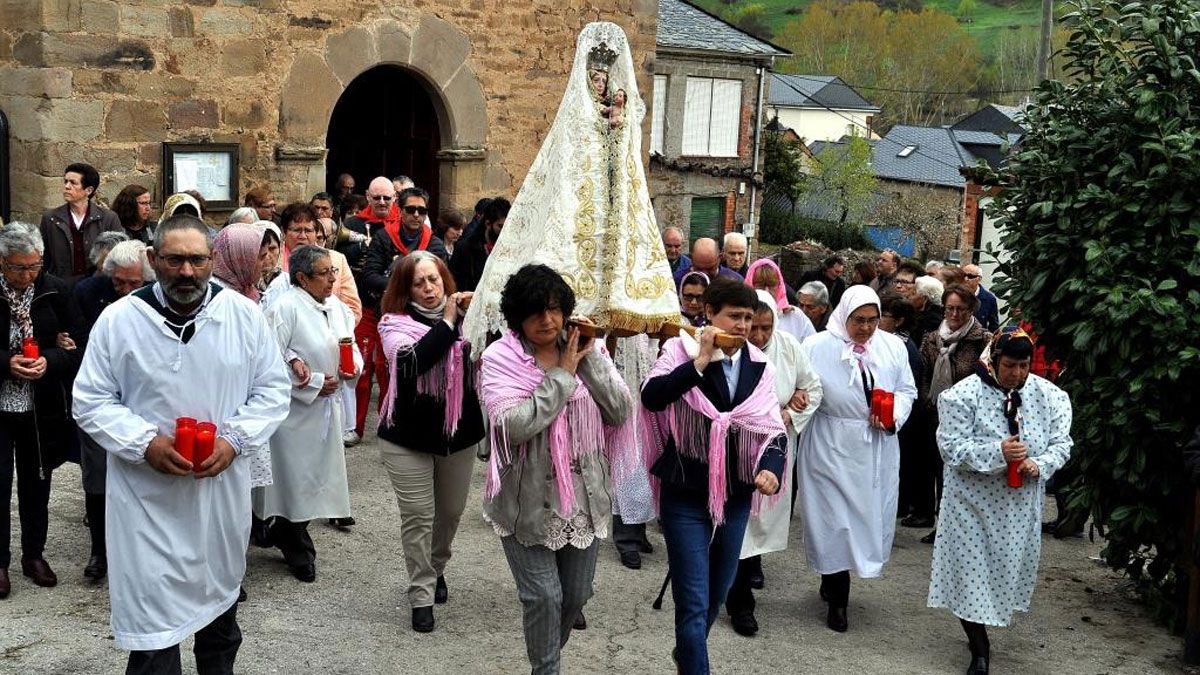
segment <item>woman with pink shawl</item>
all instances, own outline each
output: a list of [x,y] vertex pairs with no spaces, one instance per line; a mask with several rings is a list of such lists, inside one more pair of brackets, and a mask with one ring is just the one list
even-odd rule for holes
[[[499,305],[509,329],[483,353],[480,392],[491,423],[490,451],[483,515],[499,535],[522,602],[524,637],[533,674],[559,673],[561,650],[591,593],[599,540],[608,536],[613,491],[608,450],[635,448],[629,391],[612,361],[604,354],[596,340],[580,337],[579,328],[563,329],[575,306],[575,295],[563,278],[546,265],[525,265],[507,280]],[[617,479],[621,479],[622,463],[615,459]]]
[[382,402],[378,432],[381,458],[391,479],[402,518],[401,539],[409,580],[408,592],[414,631],[429,632],[434,628],[433,605],[445,603],[449,598],[444,573],[451,555],[451,546],[467,501],[475,453],[467,451],[484,437],[484,425],[468,354],[469,346],[462,338],[460,327],[463,312],[473,293],[456,293],[453,277],[442,259],[424,251],[417,251],[403,258],[391,276],[381,301],[382,316],[378,327],[391,378]]
[[739,349],[726,350],[715,347],[715,329],[746,338],[759,300],[754,291],[739,281],[721,277],[713,280],[705,292],[704,301],[709,327],[701,329],[699,345],[688,336],[668,340],[642,389],[643,429],[651,472],[659,488],[660,516],[668,553],[675,612],[675,659],[682,673],[709,673],[707,637],[733,582],[753,499],[780,493],[786,457],[786,435],[775,390],[774,371],[763,353],[748,342]]
[[745,276],[746,284],[757,290],[763,290],[770,294],[774,300],[777,311],[776,329],[788,333],[801,342],[817,332],[810,319],[795,306],[789,303],[787,289],[782,272],[775,262],[766,258],[760,258],[750,265]]

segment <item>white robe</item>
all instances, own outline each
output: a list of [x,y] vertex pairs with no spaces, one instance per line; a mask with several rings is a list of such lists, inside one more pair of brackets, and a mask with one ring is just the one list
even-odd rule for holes
[[244,452],[263,446],[287,412],[289,382],[265,318],[251,301],[234,292],[220,290],[195,317],[196,332],[185,345],[164,325],[164,318],[146,302],[132,295],[117,301],[101,315],[90,335],[89,346],[73,388],[74,414],[80,428],[108,452],[106,531],[113,630],[117,646],[129,650],[155,650],[171,647],[214,620],[236,602],[244,573],[250,525],[250,489],[247,457],[242,453],[220,475],[204,479],[160,473],[144,461],[145,448],[156,435],[173,436],[176,417],[185,416],[216,423],[219,435],[233,439]]
[[[823,398],[799,444],[797,474],[808,564],[821,575],[853,570],[861,578],[877,577],[890,556],[895,530],[899,481],[899,447],[896,435],[869,427],[869,410],[858,368],[847,343],[828,330],[811,337],[802,344],[821,380]],[[877,329],[868,343],[869,364],[877,387],[895,393],[894,416],[897,431],[908,418],[917,392],[904,343],[897,337]]]
[[[628,478],[619,482],[614,481],[612,507],[613,513],[620,516],[625,524],[645,524],[656,517],[648,471],[641,470],[627,472]],[[642,334],[618,340],[613,360],[618,371],[622,376],[630,392],[639,392],[658,354],[659,341]],[[634,434],[637,449],[636,458],[630,457],[631,461],[643,462],[646,449],[641,443],[642,434]],[[634,407],[630,415],[639,415],[641,409],[640,396],[633,396]]]
[[[764,351],[775,372],[775,388],[779,405],[786,406],[797,388],[805,390],[810,398],[805,411],[797,413],[789,408],[784,417],[787,439],[786,475],[792,475],[798,436],[806,427],[822,399],[821,383],[800,343],[789,334],[775,330]],[[741,549],[740,559],[786,549],[788,542],[791,509],[790,484],[785,484],[786,493],[770,507],[765,503],[759,515],[750,517]]]
[[1039,479],[1025,477],[1023,488],[1009,488],[1006,481],[1006,466],[999,443],[1010,435],[1003,411],[1003,392],[985,384],[976,374],[966,378],[939,396],[937,441],[945,464],[943,494],[933,557],[928,606],[950,609],[960,619],[995,626],[1009,626],[1014,611],[1028,611],[1038,572],[1045,483],[1069,458],[1072,446],[1070,435],[1072,408],[1067,394],[1045,379],[1031,374],[1019,393],[1022,398],[1020,439],[1028,446],[1028,456],[1039,466]]
[[[252,488],[270,485],[273,481],[271,471],[270,446],[268,445],[245,452],[249,461],[250,484]],[[241,293],[237,288],[213,275],[210,280],[215,284],[230,292]]]
[[[323,397],[318,395],[327,374],[336,377],[339,366],[339,338],[353,338],[355,323],[351,309],[333,295],[320,304],[303,288],[293,287],[278,298],[266,314],[286,363],[294,358],[302,359],[312,373],[306,387],[292,386],[290,412],[271,439],[273,484],[253,490],[254,513],[261,518],[281,516],[294,522],[303,522],[319,518],[350,517],[350,501],[343,443],[343,407],[339,393]],[[354,349],[355,374],[361,373],[363,362],[356,343]]]
[[793,306],[786,312],[781,311],[777,312],[776,331],[781,330],[795,338],[798,343],[802,343],[806,339],[817,332],[810,319],[799,309]]

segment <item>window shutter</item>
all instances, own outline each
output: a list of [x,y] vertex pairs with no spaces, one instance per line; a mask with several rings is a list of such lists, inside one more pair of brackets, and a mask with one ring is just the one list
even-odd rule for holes
[[737,80],[714,80],[713,85],[713,98],[709,145],[709,155],[716,157],[736,157],[738,153],[738,145],[740,126],[741,98],[742,82]]
[[687,78],[682,151],[683,156],[703,156],[709,154],[710,125],[709,120],[711,108],[713,80],[704,78]]
[[701,198],[697,197],[692,199],[689,223],[689,239],[693,244],[697,238],[706,237],[720,240],[722,236],[722,219],[725,202],[725,198]]
[[650,152],[664,153],[665,116],[667,104],[667,76],[655,75],[653,85],[653,96],[652,103],[653,107],[651,137]]

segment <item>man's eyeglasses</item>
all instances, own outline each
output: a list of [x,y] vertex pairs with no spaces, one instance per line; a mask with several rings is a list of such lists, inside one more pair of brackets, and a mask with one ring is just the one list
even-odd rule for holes
[[368,199],[372,201],[385,202],[390,202],[394,197],[390,195],[368,195]]
[[212,256],[208,255],[193,255],[189,256],[179,255],[162,255],[158,257],[171,269],[180,269],[185,263],[194,268],[206,268],[212,261]]
[[316,234],[317,230],[313,228],[288,228],[288,232],[304,236]]
[[423,216],[428,214],[428,208],[423,206],[410,205],[403,207],[404,212],[409,215],[421,215]]
[[981,279],[981,275],[979,274],[964,274],[964,278],[967,279],[973,280],[977,279]]
[[39,273],[43,268],[43,262],[30,265],[24,265],[4,264],[2,270],[15,273]]
[[682,295],[682,299],[686,302],[692,303],[693,302],[699,302],[703,300],[703,294],[686,294],[686,293]]

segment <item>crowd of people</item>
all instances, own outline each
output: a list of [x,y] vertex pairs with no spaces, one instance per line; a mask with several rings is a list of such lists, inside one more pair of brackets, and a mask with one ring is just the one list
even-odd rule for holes
[[[987,673],[990,655],[986,626],[1004,626],[1029,606],[1038,564],[1044,484],[1069,458],[1071,407],[1025,325],[1000,325],[999,307],[977,266],[918,265],[889,250],[851,270],[838,254],[793,280],[770,258],[752,259],[743,235],[696,239],[685,254],[683,231],[666,226],[661,240],[679,294],[680,334],[597,339],[567,280],[549,266],[526,265],[506,280],[500,305],[507,328],[484,347],[463,340],[462,324],[511,207],[504,197],[480,200],[472,214],[432,213],[430,195],[405,177],[372,179],[361,196],[349,174],[338,177],[336,191],[280,207],[268,187],[253,188],[219,228],[199,194],[171,194],[155,222],[150,190],[133,184],[120,191],[110,210],[96,203],[99,172],[83,163],[64,170],[63,205],[47,212],[39,227],[12,222],[0,229],[0,323],[9,322],[8,368],[0,374],[0,488],[7,490],[0,544],[0,599],[11,593],[9,508],[15,468],[22,574],[41,587],[58,583],[45,555],[52,471],[66,461],[80,461],[91,545],[83,576],[109,585],[115,643],[130,652],[127,673],[179,673],[181,641],[193,633],[199,673],[231,673],[242,636],[236,618],[249,544],[276,549],[297,581],[317,579],[317,554],[308,524],[355,527],[344,451],[372,432],[397,500],[413,631],[435,630],[434,606],[450,599],[446,574],[477,458],[486,462],[483,517],[494,530],[516,585],[531,672],[556,673],[571,631],[585,627],[601,539],[614,538],[622,565],[636,570],[651,546],[645,528],[657,521],[665,541],[675,618],[674,660],[682,673],[709,673],[708,634],[724,607],[737,633],[758,633],[755,593],[766,588],[761,556],[787,549],[793,513],[802,523],[806,561],[818,577],[830,630],[847,632],[851,576],[878,577],[889,560],[896,525],[929,529],[934,555],[928,601],[961,619],[971,655],[968,674]],[[366,428],[372,398],[378,401],[379,428]]]

